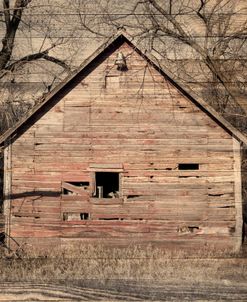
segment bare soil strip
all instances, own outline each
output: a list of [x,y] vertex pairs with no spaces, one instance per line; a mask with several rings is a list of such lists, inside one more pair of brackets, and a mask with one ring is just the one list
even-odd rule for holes
[[245,284],[237,284],[226,285],[222,284],[214,285],[185,285],[181,284],[155,285],[148,285],[148,282],[140,283],[128,282],[119,280],[117,281],[111,281],[107,284],[101,284],[95,281],[94,287],[91,280],[91,287],[83,286],[64,285],[53,283],[55,284],[44,284],[25,282],[9,282],[0,284],[0,301],[110,301],[195,301],[247,301],[247,289]]

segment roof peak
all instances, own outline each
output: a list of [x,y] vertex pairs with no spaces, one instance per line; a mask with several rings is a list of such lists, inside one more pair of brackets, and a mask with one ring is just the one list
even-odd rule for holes
[[47,103],[51,101],[56,94],[60,91],[69,83],[79,74],[85,70],[94,61],[104,52],[111,47],[114,47],[116,41],[123,37],[127,41],[133,46],[138,53],[139,53],[155,67],[164,76],[186,96],[210,116],[214,119],[224,128],[229,132],[237,139],[243,142],[247,145],[247,137],[234,127],[219,114],[207,103],[203,99],[199,98],[192,93],[187,91],[182,84],[177,81],[173,80],[173,75],[156,64],[157,60],[150,54],[147,54],[147,51],[140,49],[140,45],[137,46],[134,41],[134,37],[128,34],[124,28],[120,28],[115,34],[104,43],[84,61],[76,71],[72,73],[67,77],[57,86],[49,93],[45,97],[43,102],[38,104],[32,109],[13,127],[7,130],[0,138],[0,146],[7,140],[14,135],[17,134],[18,129],[28,122],[30,118],[43,108]]

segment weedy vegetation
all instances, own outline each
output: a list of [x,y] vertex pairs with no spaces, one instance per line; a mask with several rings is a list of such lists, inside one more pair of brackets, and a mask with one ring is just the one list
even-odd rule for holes
[[18,258],[8,258],[2,253],[0,260],[0,274],[2,282],[12,282],[16,281],[35,282],[66,282],[75,284],[83,280],[95,280],[104,284],[112,280],[128,280],[136,282],[145,281],[160,283],[172,283],[185,282],[201,283],[234,282],[245,282],[247,279],[247,259],[226,251],[206,250],[201,250],[194,253],[178,250],[167,250],[150,246],[145,247],[139,246],[130,246],[126,248],[108,248],[104,246],[80,245],[80,246],[61,249],[54,249],[44,256],[37,255],[35,250],[30,251],[22,255]]

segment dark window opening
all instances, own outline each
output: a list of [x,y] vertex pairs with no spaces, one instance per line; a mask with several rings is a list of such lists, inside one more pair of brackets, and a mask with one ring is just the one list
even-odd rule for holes
[[[86,190],[87,190],[89,186],[89,182],[65,182],[67,183],[74,186],[79,187],[83,187],[85,191]],[[73,195],[74,193],[73,191],[65,188],[62,189],[62,194],[65,195]]]
[[197,163],[180,163],[182,164],[178,164],[178,169],[181,170],[199,170],[199,164]]
[[95,196],[93,197],[100,198],[119,198],[119,173],[111,172],[97,172],[95,173],[96,189]]
[[83,220],[88,220],[89,218],[89,213],[80,213],[80,219]]

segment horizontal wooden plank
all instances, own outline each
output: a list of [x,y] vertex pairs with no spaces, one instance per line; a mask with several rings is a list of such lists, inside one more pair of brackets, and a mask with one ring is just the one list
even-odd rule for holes
[[[108,244],[132,242],[166,242],[169,246],[175,243],[191,247],[210,242],[230,243],[235,223],[233,160],[232,137],[212,119],[151,66],[145,69],[147,62],[126,44],[122,50],[131,54],[128,58],[128,73],[120,73],[108,67],[115,62],[115,53],[97,67],[80,83],[67,91],[58,102],[21,136],[13,143],[12,170],[12,203],[11,234],[20,239],[45,244],[52,238],[60,243],[59,238],[67,238],[82,239],[86,242],[108,241]],[[121,173],[121,198],[103,199],[93,198],[94,171],[113,171]],[[198,170],[180,171],[177,166],[181,163],[194,163],[200,165]],[[75,186],[74,182],[89,182],[90,186],[89,190]],[[107,76],[115,76],[114,83],[105,77],[106,67],[109,72]],[[62,188],[73,193],[78,195],[63,194]],[[65,218],[69,214],[71,219]]]

